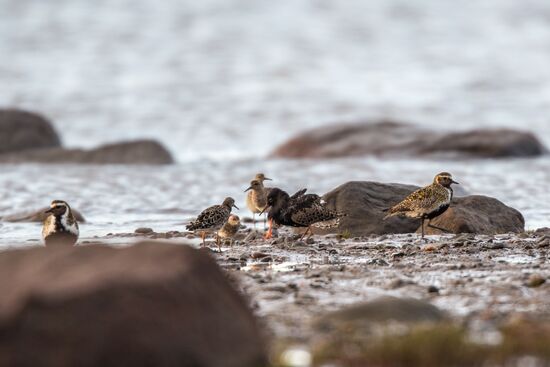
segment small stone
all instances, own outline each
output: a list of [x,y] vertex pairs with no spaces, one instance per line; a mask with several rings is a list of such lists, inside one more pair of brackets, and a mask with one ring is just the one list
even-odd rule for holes
[[550,246],[550,237],[546,236],[545,236],[541,238],[536,242],[538,248],[545,248]]
[[371,260],[366,264],[372,265],[383,266],[388,266],[389,264],[388,262],[383,259],[379,258],[376,258]]
[[436,286],[432,285],[430,285],[427,290],[428,290],[428,293],[435,293],[439,294],[439,290]]
[[251,231],[244,239],[245,242],[247,242],[255,240],[258,236],[258,232],[254,231]]
[[527,282],[527,286],[533,288],[538,287],[545,283],[546,281],[547,280],[540,275],[538,274],[532,274],[529,278]]
[[250,257],[253,259],[259,259],[264,258],[270,255],[263,253],[259,252],[255,252],[250,255]]
[[141,234],[148,234],[153,232],[153,229],[148,227],[140,227],[135,230],[134,233]]

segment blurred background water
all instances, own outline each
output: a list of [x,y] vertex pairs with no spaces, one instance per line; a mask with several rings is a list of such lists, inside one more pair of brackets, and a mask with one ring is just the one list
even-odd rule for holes
[[[529,229],[550,225],[550,159],[460,161],[360,158],[320,161],[264,160],[265,155],[281,142],[304,129],[330,123],[382,117],[447,130],[499,126],[533,131],[550,146],[550,1],[481,0],[476,2],[383,0],[367,1],[290,0],[272,1],[245,0],[161,1],[129,0],[65,1],[0,0],[0,104],[40,112],[52,119],[67,147],[91,147],[102,143],[149,136],[167,145],[179,163],[169,167],[3,165],[0,177],[0,215],[46,206],[52,198],[64,198],[81,210],[90,221],[83,228],[83,237],[130,230],[145,225],[161,229],[183,229],[182,223],[204,207],[233,194],[244,208],[244,188],[258,170],[275,178],[273,184],[293,190],[303,186],[322,193],[349,179],[361,179],[426,184],[441,170],[450,170],[469,192],[492,195],[524,212]],[[2,245],[39,238],[39,224],[1,224],[0,231]]]

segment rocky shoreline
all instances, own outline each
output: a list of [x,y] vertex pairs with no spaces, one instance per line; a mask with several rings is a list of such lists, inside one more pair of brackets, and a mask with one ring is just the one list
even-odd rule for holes
[[[550,265],[547,260],[550,249],[550,230],[546,229],[518,234],[484,235],[466,234],[429,236],[424,242],[415,234],[375,235],[350,238],[334,235],[315,236],[302,242],[296,234],[281,230],[278,238],[266,242],[256,231],[249,229],[233,245],[225,244],[222,253],[217,252],[215,244],[211,242],[209,252],[244,296],[263,327],[263,332],[270,343],[272,358],[278,358],[283,351],[297,345],[314,353],[320,343],[339,337],[332,327],[329,332],[319,325],[328,320],[333,323],[331,312],[346,312],[347,307],[378,302],[381,297],[392,296],[398,299],[413,299],[422,300],[424,307],[434,307],[445,315],[445,321],[479,334],[481,338],[488,338],[510,322],[519,318],[546,324],[550,319]],[[158,233],[150,229],[142,228],[133,233],[112,234],[97,241],[120,243],[120,239],[158,239],[198,247],[199,239],[192,233],[178,231]],[[423,318],[412,313],[407,323],[413,325],[423,324]],[[390,302],[395,313],[408,312],[405,306]],[[370,322],[373,315],[359,313],[357,322]]]

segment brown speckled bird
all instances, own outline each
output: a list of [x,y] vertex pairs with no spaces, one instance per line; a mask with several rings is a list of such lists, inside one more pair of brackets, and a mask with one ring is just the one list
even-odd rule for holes
[[417,218],[422,220],[421,227],[422,238],[424,238],[424,221],[428,218],[428,226],[443,231],[448,232],[448,231],[430,224],[432,219],[442,214],[449,208],[453,195],[452,184],[458,184],[458,182],[454,181],[451,174],[447,172],[443,172],[436,175],[432,184],[413,192],[402,201],[389,209],[387,214],[383,219],[398,215],[403,215],[412,218]]
[[216,231],[216,237],[217,235],[217,230],[221,228],[227,221],[231,213],[232,208],[238,209],[233,198],[227,197],[221,205],[214,205],[202,211],[197,218],[186,226],[186,229],[192,231],[201,231],[201,236],[203,247],[205,244],[205,239],[207,232]]
[[49,209],[45,212],[49,214],[45,220],[43,225],[42,234],[43,239],[46,246],[54,246],[58,245],[67,246],[73,246],[79,238],[79,227],[69,205],[65,201],[59,200],[53,200]]
[[[233,239],[237,233],[240,228],[240,220],[237,215],[231,214],[227,221],[218,232],[218,238],[225,239],[230,239],[230,243],[232,246]],[[218,247],[221,253],[219,241],[218,242]]]
[[[264,187],[263,181],[272,179],[265,177],[265,174],[260,173],[250,182],[250,186],[244,191],[247,192],[246,202],[248,209],[253,213],[253,218],[254,228],[256,228],[255,215],[259,213],[263,212],[267,204],[267,196],[271,188]],[[265,226],[265,217],[264,219],[264,228]]]

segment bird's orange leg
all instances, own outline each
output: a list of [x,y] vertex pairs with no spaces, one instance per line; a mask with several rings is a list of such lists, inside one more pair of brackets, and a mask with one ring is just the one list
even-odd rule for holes
[[216,242],[218,249],[220,253],[222,252],[221,248],[220,239],[218,234],[216,234]]
[[264,237],[264,239],[270,239],[272,238],[273,220],[274,219],[269,219],[269,228]]
[[202,231],[204,232],[201,232],[202,246],[203,248],[205,245],[206,232]]
[[311,231],[311,226],[308,226],[305,232],[304,232],[300,238],[300,240],[304,240],[303,239],[306,235],[307,233]]

